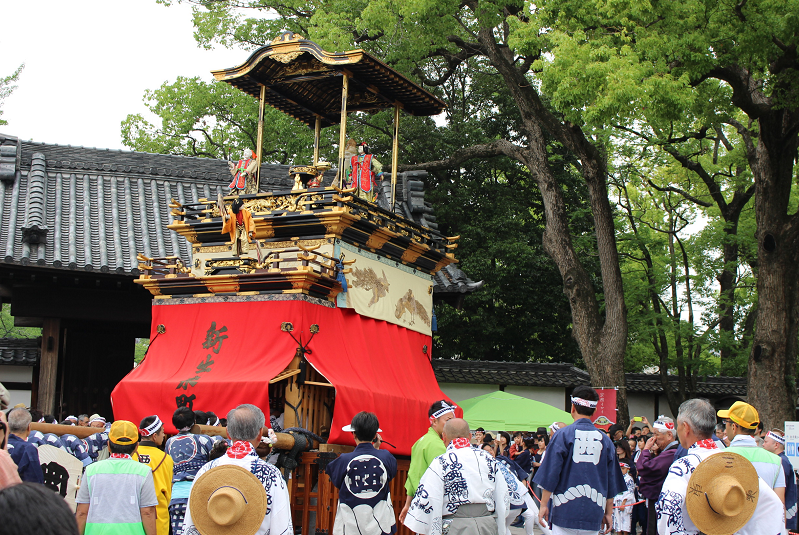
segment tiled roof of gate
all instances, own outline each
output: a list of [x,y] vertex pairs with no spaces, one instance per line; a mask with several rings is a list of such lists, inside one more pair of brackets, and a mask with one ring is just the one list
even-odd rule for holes
[[[539,387],[574,387],[582,385],[591,385],[588,373],[567,363],[530,363],[433,359],[432,364],[438,383],[457,383],[507,385]],[[745,378],[720,376],[705,376],[697,378],[697,395],[716,396],[747,396],[747,383]],[[627,393],[663,393],[660,374],[626,373]],[[678,377],[668,377],[672,387],[676,392]]]
[[13,365],[32,366],[38,364],[41,351],[41,338],[28,339],[0,338],[0,364],[5,365]]
[[[0,134],[0,263],[30,265],[53,268],[136,276],[138,272],[136,254],[141,253],[149,257],[179,256],[188,264],[191,257],[189,242],[165,227],[172,222],[170,199],[174,198],[182,204],[195,203],[200,198],[215,199],[219,193],[225,194],[231,177],[225,160],[60,145],[23,141],[11,136]],[[397,211],[420,224],[437,229],[429,203],[424,201],[422,171],[398,176]],[[436,276],[436,292],[457,293],[472,291],[479,287],[454,265]],[[290,190],[293,182],[288,173],[288,166],[264,164],[261,168],[261,191]],[[327,172],[325,182],[329,184],[335,175],[335,170]]]

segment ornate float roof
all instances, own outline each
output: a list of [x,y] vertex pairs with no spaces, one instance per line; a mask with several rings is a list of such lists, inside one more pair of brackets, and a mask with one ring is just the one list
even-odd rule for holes
[[342,73],[350,75],[347,107],[348,111],[372,111],[391,108],[397,103],[411,115],[425,116],[436,115],[445,109],[446,105],[433,95],[384,63],[360,49],[333,53],[322,50],[317,44],[287,31],[267,45],[253,52],[246,62],[234,68],[211,71],[216,79],[227,83],[259,99],[262,86],[266,87],[266,103],[314,128],[316,116],[322,119],[322,128],[340,123],[342,91]]
[[[197,203],[200,198],[214,198],[227,192],[230,175],[225,161],[210,159],[30,142],[0,133],[0,267],[27,266],[76,272],[117,274],[131,277],[139,275],[137,252],[150,257],[179,256],[185,264],[191,261],[191,244],[166,227],[174,220],[169,203],[174,199],[183,204]],[[425,201],[423,187],[424,172],[399,173],[395,213],[424,228],[437,230],[436,219],[429,202]],[[473,281],[453,263],[435,272],[435,296],[457,306],[462,298],[483,285]],[[261,168],[261,191],[290,190],[293,182],[288,173],[288,166],[264,164]],[[328,185],[335,174],[335,169],[324,177]]]

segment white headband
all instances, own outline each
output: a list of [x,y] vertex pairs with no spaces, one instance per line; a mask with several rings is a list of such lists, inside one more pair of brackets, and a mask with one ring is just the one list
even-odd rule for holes
[[653,428],[661,432],[666,432],[671,431],[673,432],[675,427],[673,422],[669,422],[664,420],[656,420],[653,425]]
[[139,430],[140,434],[144,437],[151,436],[159,429],[163,426],[163,424],[159,417],[155,414],[155,420],[149,425],[145,428]]
[[105,418],[101,417],[98,417],[91,420],[90,420],[89,424],[90,424],[96,421],[99,421],[105,424],[106,423],[107,423]]
[[205,425],[212,426],[218,426],[220,425],[220,421],[218,417],[214,420],[216,421],[212,423],[210,419],[207,420],[207,424]]
[[431,417],[436,419],[439,418],[445,414],[452,412],[454,413],[455,405],[449,405],[445,402],[442,402],[442,408],[432,414]]
[[778,443],[784,447],[786,443],[785,437],[777,435],[777,434],[770,431],[769,431],[767,435],[767,437],[771,437],[774,441]]
[[594,401],[586,400],[582,398],[570,396],[571,401],[574,405],[578,405],[594,409],[598,406],[598,401]]
[[71,415],[66,417],[66,420],[73,420],[77,421],[78,420],[76,416]]
[[560,428],[557,422],[553,422],[549,427],[550,430],[554,432],[560,429]]

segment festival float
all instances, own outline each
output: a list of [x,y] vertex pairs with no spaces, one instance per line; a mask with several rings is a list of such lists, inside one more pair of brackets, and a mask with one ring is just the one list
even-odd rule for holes
[[[151,342],[145,360],[120,382],[111,395],[115,418],[137,421],[145,414],[160,414],[168,432],[175,433],[169,417],[180,405],[224,415],[239,404],[251,403],[282,417],[284,433],[279,433],[280,464],[289,479],[295,525],[305,533],[332,529],[336,491],[322,471],[327,461],[354,445],[351,434],[341,430],[361,410],[376,412],[389,450],[401,460],[391,493],[397,513],[405,502],[404,483],[411,446],[428,428],[427,410],[432,402],[446,398],[438,386],[430,363],[436,278],[464,277],[459,296],[479,288],[454,266],[458,237],[443,236],[434,226],[429,205],[423,202],[422,173],[397,173],[400,112],[418,116],[436,115],[446,107],[439,99],[361,49],[332,54],[296,34],[284,33],[236,67],[212,72],[215,78],[259,99],[257,153],[247,149],[238,163],[231,163],[230,194],[186,204],[173,200],[171,230],[192,244],[190,264],[177,257],[153,258],[139,255],[141,275],[137,282],[153,294]],[[264,192],[260,179],[263,123],[266,104],[286,113],[315,130],[313,162],[289,168],[291,188]],[[354,112],[371,112],[393,109],[394,125],[390,172],[382,173],[382,166],[365,146],[346,140],[347,115]],[[320,160],[320,130],[339,124],[338,167]],[[202,432],[224,436],[224,428],[201,427]]]

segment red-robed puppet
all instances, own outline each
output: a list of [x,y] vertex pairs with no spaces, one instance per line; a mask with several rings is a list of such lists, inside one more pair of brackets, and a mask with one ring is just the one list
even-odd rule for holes
[[371,153],[368,144],[363,142],[358,145],[358,154],[353,156],[350,161],[351,169],[350,179],[346,185],[347,188],[356,187],[355,195],[371,202],[376,202],[378,190],[377,187],[377,180],[383,175],[382,170],[382,165]]
[[227,218],[223,218],[223,223],[222,234],[229,233],[231,240],[236,246],[236,255],[241,256],[249,251],[249,244],[254,235],[255,227],[251,213],[248,209],[242,208],[243,203],[241,199],[237,199],[232,203],[231,207],[226,209],[227,213]]
[[243,192],[248,193],[256,193],[254,179],[257,168],[257,159],[253,157],[253,151],[249,149],[245,149],[240,160],[235,164],[232,162],[228,162],[228,166],[233,178],[228,187],[231,191],[230,194],[235,194]]

